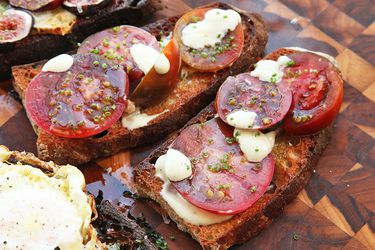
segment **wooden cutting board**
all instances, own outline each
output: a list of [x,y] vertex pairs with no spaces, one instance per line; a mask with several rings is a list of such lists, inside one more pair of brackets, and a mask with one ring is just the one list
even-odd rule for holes
[[[297,46],[325,52],[334,56],[341,67],[344,80],[344,100],[332,140],[315,168],[313,178],[292,204],[288,205],[284,213],[269,227],[257,237],[245,244],[233,249],[375,249],[375,80],[375,2],[371,0],[352,1],[348,0],[285,0],[281,1],[267,0],[250,1],[246,0],[226,1],[248,11],[261,13],[270,26],[269,41],[267,47],[267,53],[284,46]],[[132,200],[123,195],[124,190],[132,189],[132,168],[150,152],[155,145],[122,152],[114,156],[81,166],[87,180],[89,191],[96,195],[99,189],[103,190],[106,198],[133,205],[132,213],[143,212],[151,224],[167,239],[170,249],[200,249],[199,245],[187,235],[179,231],[173,223],[167,225],[157,213],[145,204],[138,201],[134,205]],[[0,84],[0,144],[8,145],[8,148],[36,152],[35,142],[36,138],[23,108],[15,98],[9,81]],[[181,13],[193,7],[208,3],[213,1],[173,0],[161,0],[165,8],[147,21]],[[175,240],[168,239],[173,235]]]

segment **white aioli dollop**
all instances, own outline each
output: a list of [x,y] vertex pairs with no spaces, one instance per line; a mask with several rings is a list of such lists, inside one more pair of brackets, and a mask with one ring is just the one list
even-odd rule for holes
[[43,66],[42,71],[45,72],[64,72],[69,70],[73,64],[74,60],[72,56],[67,54],[61,54],[51,59]]
[[236,11],[232,10],[213,9],[206,12],[203,20],[193,23],[191,23],[182,30],[182,34],[181,38],[184,45],[196,49],[201,49],[207,46],[213,46],[217,43],[221,42],[222,38],[227,34],[228,30],[233,31],[241,21],[241,16]]
[[248,129],[252,127],[256,117],[257,117],[257,114],[255,112],[243,110],[235,110],[227,115],[226,120],[228,124],[232,126],[237,128]]
[[165,74],[169,71],[170,67],[170,63],[167,57],[162,53],[160,53],[152,47],[142,44],[138,43],[140,44],[135,44],[130,47],[130,53],[135,62],[140,69],[146,74],[150,71],[153,66],[158,74]]
[[269,60],[262,60],[258,61],[254,70],[250,72],[251,76],[259,78],[261,81],[272,82],[277,82],[281,81],[282,78],[284,73],[283,74],[283,69],[287,66],[288,62],[291,62],[292,60],[286,56],[280,56],[277,61]]
[[247,160],[251,162],[261,162],[266,156],[270,154],[273,148],[275,141],[276,132],[274,131],[264,134],[262,132],[255,130],[248,130],[240,129],[236,128],[234,131],[234,135],[237,139],[242,152],[243,152]]

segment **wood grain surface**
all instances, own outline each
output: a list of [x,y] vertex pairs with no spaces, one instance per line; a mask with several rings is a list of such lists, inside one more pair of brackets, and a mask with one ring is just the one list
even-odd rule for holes
[[[270,34],[267,52],[286,46],[298,46],[325,52],[334,56],[341,68],[344,80],[344,100],[332,140],[315,168],[313,178],[292,204],[288,205],[283,215],[277,219],[262,234],[243,245],[234,247],[234,249],[375,249],[375,24],[375,0],[284,0],[280,1],[268,0],[234,0],[225,1],[245,10],[261,13],[269,24]],[[145,203],[132,200],[122,194],[126,190],[133,190],[132,179],[132,167],[145,157],[156,144],[120,153],[114,156],[81,166],[87,180],[89,191],[96,195],[99,189],[104,191],[105,198],[133,205],[132,213],[137,214],[142,212],[153,226],[167,238],[170,249],[200,249],[199,245],[187,235],[179,231],[173,223],[165,224],[160,216]],[[17,99],[9,81],[0,84],[0,144],[8,145],[8,148],[36,152],[35,136],[22,106]],[[164,8],[156,13],[148,21],[181,13],[193,7],[208,3],[213,1],[175,0],[160,0]],[[175,240],[168,239],[173,235]]]

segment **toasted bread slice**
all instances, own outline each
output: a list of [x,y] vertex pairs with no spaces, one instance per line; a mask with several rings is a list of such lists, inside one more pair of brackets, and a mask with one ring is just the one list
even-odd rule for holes
[[[191,118],[211,102],[216,92],[222,83],[228,76],[235,75],[247,69],[261,57],[267,41],[267,31],[262,18],[258,15],[237,10],[241,15],[245,38],[244,50],[238,60],[230,67],[215,73],[201,73],[185,65],[182,66],[180,78],[176,88],[159,104],[148,108],[142,111],[150,115],[165,112],[150,122],[146,126],[132,130],[122,127],[120,120],[116,123],[104,134],[88,138],[78,139],[70,139],[58,137],[47,133],[34,126],[38,136],[37,143],[38,155],[41,159],[54,161],[60,163],[82,164],[98,157],[112,155],[120,150],[156,141],[184,125]],[[23,100],[26,88],[31,80],[41,69],[42,62],[32,64],[12,67],[14,88]],[[161,30],[166,34],[172,31],[179,16],[175,16],[143,27],[159,39]],[[216,3],[204,7],[229,9],[234,7],[224,4]]]
[[[163,183],[155,174],[154,164],[159,156],[165,154],[171,144],[178,135],[178,133],[170,138],[138,165],[135,171],[135,176],[136,186],[138,193],[141,197],[149,198],[156,202],[161,208],[156,209],[167,214],[177,225],[179,229],[188,233],[205,249],[226,249],[235,244],[243,243],[258,234],[279,215],[281,214],[285,206],[292,201],[303,188],[311,177],[313,167],[322,152],[329,141],[330,135],[333,127],[329,127],[317,134],[309,136],[299,137],[291,137],[285,134],[279,134],[276,138],[276,142],[272,152],[275,160],[275,170],[273,179],[268,191],[255,203],[251,207],[228,220],[224,222],[207,226],[198,226],[187,223],[183,221],[160,195]],[[203,110],[184,127],[186,127],[192,124],[204,122],[215,117],[214,104],[212,104]],[[289,49],[279,49],[265,58],[275,60],[282,55],[287,55],[295,51]]]
[[131,24],[135,24],[151,14],[158,7],[155,1],[149,0],[140,0],[142,1],[129,0],[125,1],[113,1],[96,12],[87,17],[83,16],[78,16],[75,24],[71,24],[72,28],[67,34],[61,35],[62,28],[57,28],[54,30],[49,30],[49,34],[34,31],[25,38],[12,44],[1,52],[0,50],[0,80],[10,78],[11,66],[29,63],[48,58],[73,49],[75,45],[89,35],[107,28],[126,23]]

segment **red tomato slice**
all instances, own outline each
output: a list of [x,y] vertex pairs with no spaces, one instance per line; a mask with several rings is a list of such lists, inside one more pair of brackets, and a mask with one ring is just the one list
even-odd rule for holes
[[173,35],[179,44],[181,51],[183,61],[190,66],[202,72],[215,72],[232,65],[238,58],[241,54],[244,44],[244,34],[242,24],[238,24],[234,31],[229,31],[219,44],[199,50],[193,49],[184,45],[181,38],[183,29],[189,24],[203,19],[206,12],[213,8],[203,8],[201,9],[195,9],[183,15],[176,23]]
[[120,66],[113,66],[106,60],[98,56],[90,54],[83,54],[81,55],[74,55],[74,60],[73,64],[69,70],[61,73],[51,72],[41,72],[31,81],[26,91],[25,98],[25,106],[28,113],[31,118],[40,128],[57,136],[72,138],[79,138],[88,137],[99,133],[107,129],[115,123],[121,116],[126,105],[126,100],[128,85],[128,80],[126,74]]
[[292,106],[285,120],[284,127],[287,133],[297,135],[312,134],[318,132],[331,124],[334,120],[339,111],[343,97],[343,83],[339,72],[335,66],[326,59],[312,53],[303,52],[287,55],[295,62],[294,66],[285,68],[283,82],[287,84],[292,88],[293,94],[293,101]]
[[122,65],[129,76],[129,79],[131,83],[131,89],[134,89],[139,80],[145,75],[142,70],[138,68],[130,53],[130,47],[135,44],[140,43],[153,48],[158,51],[160,51],[160,46],[156,38],[146,31],[140,28],[135,27],[133,26],[123,25],[107,29],[92,35],[85,39],[78,50],[78,54],[90,53],[97,54],[117,64]]
[[227,123],[227,115],[236,110],[245,110],[255,112],[257,116],[252,126],[247,128],[254,129],[264,129],[273,125],[282,120],[289,110],[292,100],[292,94],[288,87],[284,84],[263,82],[257,78],[250,76],[250,73],[243,73],[234,77],[230,77],[223,83],[218,92],[216,98],[216,109],[221,119]]
[[207,211],[219,214],[237,214],[247,209],[259,199],[264,194],[272,179],[274,171],[274,161],[271,155],[267,156],[261,163],[250,163],[244,157],[237,143],[232,144],[228,144],[225,139],[233,136],[233,128],[227,125],[217,118],[214,118],[203,124],[196,124],[184,129],[174,142],[172,148],[180,151],[190,158],[193,165],[193,173],[192,177],[178,182],[173,182],[175,189],[190,203]]
[[181,64],[181,59],[178,44],[173,38],[166,46],[163,50],[162,53],[166,56],[170,63],[170,70],[165,74],[158,74],[153,67],[142,80],[131,95],[131,100],[135,102],[137,106],[148,106],[156,103],[163,99],[171,90],[173,90],[177,83],[180,68]]

